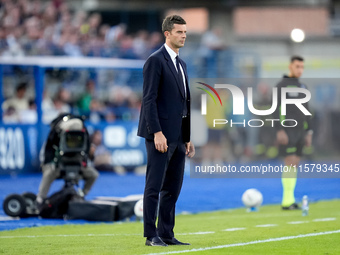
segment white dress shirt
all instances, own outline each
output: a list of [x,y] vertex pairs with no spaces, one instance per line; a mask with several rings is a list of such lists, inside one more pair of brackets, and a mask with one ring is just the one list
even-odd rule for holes
[[[178,72],[176,65],[176,57],[180,55],[175,52],[165,43],[165,45],[164,43],[165,48],[169,54],[176,70]],[[186,87],[185,85],[186,81],[183,69],[180,63],[179,64],[181,70],[183,82],[185,94],[186,97]]]

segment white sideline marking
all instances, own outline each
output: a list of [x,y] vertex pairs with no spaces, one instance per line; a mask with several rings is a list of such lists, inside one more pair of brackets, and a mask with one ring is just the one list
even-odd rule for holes
[[236,231],[243,230],[247,229],[243,227],[241,228],[233,228],[225,229],[222,231]]
[[317,222],[328,221],[333,221],[337,219],[335,218],[322,218],[318,219],[314,219],[313,222]]
[[262,225],[257,225],[254,227],[274,227],[278,225],[276,224],[266,224]]
[[287,222],[287,224],[300,224],[309,223],[309,221],[294,221],[290,222]]
[[209,234],[213,234],[216,232],[212,231],[208,231],[204,232],[200,232],[186,233],[179,233],[176,235],[200,235]]
[[108,236],[137,236],[142,234],[68,234],[62,235],[64,234],[60,234],[58,235],[36,235],[18,236],[0,236],[0,240],[2,238],[37,238],[54,237],[85,237]]
[[205,251],[209,250],[226,248],[240,246],[244,246],[253,244],[264,243],[280,241],[294,239],[308,237],[324,235],[340,233],[340,228],[339,230],[322,232],[315,233],[303,234],[295,236],[288,236],[276,238],[272,238],[263,240],[251,241],[250,242],[238,243],[223,245],[209,247],[192,249],[185,250],[179,251],[173,251],[157,253],[150,253],[146,255],[160,255],[175,254],[192,252]]
[[[21,238],[37,238],[56,237],[87,237],[106,236],[142,236],[142,234],[60,234],[58,235],[37,235],[17,236],[1,236],[0,234],[0,239]],[[179,233],[176,235],[197,235],[212,234],[216,232],[210,231],[208,232],[204,232],[184,233]]]

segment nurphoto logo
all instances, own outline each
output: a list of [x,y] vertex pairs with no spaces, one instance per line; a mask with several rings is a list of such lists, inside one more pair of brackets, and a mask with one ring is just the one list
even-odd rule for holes
[[[260,116],[268,116],[274,113],[280,102],[280,115],[286,116],[287,109],[287,105],[295,105],[305,116],[312,115],[303,104],[309,102],[311,95],[310,91],[304,88],[288,87],[281,88],[281,101],[278,103],[278,88],[272,88],[272,106],[268,109],[255,109],[253,102],[253,87],[247,87],[247,105],[250,112],[255,115]],[[202,82],[196,82],[210,89],[217,97],[222,108],[223,104],[221,98],[216,89],[227,89],[231,93],[232,99],[232,111],[233,115],[245,115],[245,97],[243,91],[237,86],[230,84],[215,84],[214,87]],[[284,120],[269,118],[264,120],[260,119],[251,119],[247,121],[245,119],[241,122],[233,122],[233,120],[221,119],[214,119],[213,122],[214,127],[217,125],[225,125],[230,123],[230,126],[237,125],[241,125],[245,127],[247,123],[249,127],[260,127],[264,125],[264,121],[272,122],[270,123],[273,128],[275,122],[279,122],[284,127],[294,127],[298,125],[297,119],[282,119]],[[216,105],[217,103],[213,94],[208,89],[197,87],[207,93],[205,94],[201,94],[201,115],[207,115],[207,94],[212,98]],[[288,98],[288,95],[298,95],[300,93],[305,95],[301,98]]]

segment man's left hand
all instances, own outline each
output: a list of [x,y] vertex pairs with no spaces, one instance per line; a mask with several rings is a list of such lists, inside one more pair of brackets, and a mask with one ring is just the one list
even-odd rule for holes
[[195,154],[195,148],[193,143],[192,142],[188,142],[187,144],[186,142],[186,155],[190,158],[192,158]]

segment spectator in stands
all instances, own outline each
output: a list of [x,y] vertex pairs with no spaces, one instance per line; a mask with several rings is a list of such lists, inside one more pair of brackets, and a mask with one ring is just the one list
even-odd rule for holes
[[127,28],[125,24],[118,24],[118,25],[111,27],[106,33],[105,37],[107,44],[114,47],[118,47],[122,38],[125,36],[126,30]]
[[[4,47],[2,53],[3,56],[22,56],[24,55],[24,51],[18,41],[18,38],[15,37],[15,34],[9,33],[5,40],[4,40],[2,44]],[[19,26],[18,28],[13,30],[13,32],[17,31],[21,28]]]
[[107,109],[109,110],[106,110],[104,117],[106,122],[109,123],[111,123],[115,122],[116,118],[116,117],[115,113],[111,110]]
[[88,20],[88,25],[89,27],[88,34],[90,38],[92,37],[96,37],[98,34],[100,24],[102,19],[100,14],[98,13],[95,13],[91,14]]
[[20,119],[20,123],[29,124],[33,124],[37,123],[37,108],[34,100],[29,100],[29,108],[26,110],[24,110],[20,111],[20,115],[19,117]]
[[30,55],[55,55],[78,56],[115,57],[134,59],[144,59],[152,52],[159,48],[162,43],[162,35],[158,32],[152,33],[149,37],[146,31],[138,31],[135,36],[126,33],[128,27],[124,24],[120,24],[113,26],[102,24],[102,16],[98,13],[94,13],[88,16],[86,12],[82,10],[72,11],[66,1],[58,0],[44,1],[43,5],[41,1],[13,0],[8,0],[3,2],[2,15],[0,19],[0,55],[15,56]]
[[3,123],[9,124],[13,124],[21,122],[20,121],[19,115],[15,108],[13,106],[9,106],[3,113]]
[[93,98],[90,103],[90,111],[89,118],[91,122],[96,123],[97,123],[103,120],[105,115],[105,111],[101,102],[98,100],[94,98]]
[[77,103],[80,113],[85,115],[89,116],[91,108],[90,110],[90,108],[91,102],[95,95],[95,84],[94,80],[90,79],[86,82],[86,89],[85,93],[81,96]]
[[152,32],[154,33],[151,33],[148,44],[148,47],[151,54],[153,52],[160,48],[163,44],[163,35],[161,33],[157,32]]
[[99,170],[100,171],[107,171],[114,172],[121,175],[125,174],[127,171],[125,167],[121,166],[114,165],[112,159],[111,153],[105,146],[102,141],[103,139],[102,132],[99,130],[97,130],[92,134],[91,139],[91,152],[89,153],[94,153],[93,165],[95,169]]
[[73,26],[77,29],[83,34],[85,34],[86,33],[88,28],[86,22],[87,18],[87,14],[86,12],[82,10],[78,10],[75,14],[75,15],[72,22]]
[[66,90],[67,89],[61,88],[58,92],[53,101],[54,101],[54,107],[58,114],[64,112],[69,113],[71,112],[71,108],[69,104],[70,97],[70,93]]
[[55,110],[54,103],[52,99],[49,95],[49,92],[45,89],[43,93],[42,107],[43,117],[43,123],[47,124],[51,122],[57,115],[56,116]]
[[118,57],[120,58],[133,59],[137,59],[138,57],[134,50],[133,45],[133,37],[130,35],[125,35],[122,39],[120,43],[120,49]]
[[91,137],[91,148],[93,155],[94,153],[94,158],[93,162],[94,166],[97,170],[104,171],[114,171],[114,168],[112,164],[112,160],[111,155],[107,148],[103,145],[102,140],[102,132],[99,130],[95,130]]
[[77,31],[75,30],[70,30],[70,34],[69,34],[63,47],[63,49],[66,55],[69,56],[74,57],[78,57],[83,56],[83,54],[81,48],[79,44],[79,35]]
[[5,111],[10,107],[12,107],[18,112],[20,112],[22,110],[27,110],[29,107],[29,102],[27,98],[25,96],[27,87],[27,83],[25,82],[23,82],[19,84],[16,89],[16,93],[14,97],[10,98],[3,102],[2,106],[2,110]]
[[217,27],[212,30],[207,31],[202,37],[201,42],[201,48],[200,53],[202,57],[203,65],[203,70],[204,74],[202,74],[206,77],[213,78],[218,77],[218,56],[220,51],[226,48],[226,46],[223,40],[222,36],[222,32],[223,30],[219,27]]
[[3,15],[2,24],[0,24],[0,25],[3,29],[3,40],[2,44],[3,48],[3,52],[2,54],[6,56],[20,56],[24,55],[24,53],[21,45],[20,44],[20,32],[18,33],[19,30],[21,30],[20,23],[19,25],[20,20],[18,16],[19,10],[13,5],[12,7],[8,2],[4,4],[5,13]]
[[109,105],[110,108],[114,109],[115,116],[119,119],[126,120],[138,119],[139,115],[139,111],[136,117],[136,113],[131,109],[137,109],[139,110],[140,105],[140,101],[135,93],[136,92],[133,92],[131,88],[127,86],[113,86],[110,93],[110,97],[109,100],[110,100]]
[[140,114],[141,102],[141,98],[137,96],[137,94],[133,91],[131,89],[131,92],[127,98],[128,106],[130,110],[130,120],[138,120]]
[[106,35],[110,28],[110,26],[106,24],[102,24],[104,25],[101,25],[99,30],[98,37],[96,41],[95,50],[94,56],[103,57],[108,57],[112,56],[111,52],[112,52],[106,40]]
[[49,3],[46,7],[44,11],[41,16],[41,20],[42,24],[46,30],[48,28],[53,28],[57,20],[57,11],[55,7],[52,3]]
[[[43,113],[43,122],[45,123],[49,123],[60,114],[63,113],[69,113],[73,112],[69,104],[69,100],[70,96],[69,92],[65,89],[61,88],[54,97],[53,100],[51,100],[48,96],[47,92],[45,93],[44,94],[44,98],[42,103]],[[52,101],[52,105],[51,106],[51,101]]]
[[133,41],[133,49],[138,58],[142,59],[146,59],[150,54],[151,53],[146,50],[148,48],[147,43],[148,45],[147,37],[148,39],[148,32],[144,30],[140,30],[142,31],[139,31]]
[[21,45],[22,43],[26,55],[40,55],[40,40],[42,37],[43,33],[42,26],[41,22],[39,18],[35,16],[33,16],[25,21],[24,28],[25,26],[25,35],[22,39]]

